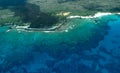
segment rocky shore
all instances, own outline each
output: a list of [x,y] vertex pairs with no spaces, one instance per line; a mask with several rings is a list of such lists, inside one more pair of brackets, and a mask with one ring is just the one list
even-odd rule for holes
[[[100,0],[89,0],[91,1],[86,0],[82,1],[84,0],[26,0],[12,0],[8,3],[4,3],[6,2],[3,0],[1,0],[0,4],[3,4],[1,5],[0,6],[0,25],[9,24],[7,23],[12,23],[13,25],[22,26],[23,28],[19,28],[20,29],[25,29],[32,30],[30,29],[37,30],[52,30],[52,31],[57,29],[60,28],[61,24],[62,26],[64,21],[67,17],[67,19],[72,18],[94,18],[98,17],[102,15],[107,15],[115,12],[116,13],[120,12],[120,4],[119,6],[120,1],[118,0],[112,1],[104,0],[104,3],[103,0],[99,1]],[[30,23],[29,28],[25,28],[24,27],[24,26],[28,26],[27,23]],[[98,12],[102,12],[104,13],[99,13],[94,16],[93,15]],[[20,2],[20,4],[18,5],[14,5],[18,3],[18,2]],[[56,25],[57,24],[59,25]]]
[[78,16],[80,15],[73,16],[69,16],[66,18],[67,19],[62,22],[56,25],[49,28],[30,28],[30,25],[23,26],[13,25],[15,26],[10,26],[10,29],[16,29],[20,30],[33,31],[39,31],[48,32],[59,31],[57,30],[62,31],[68,32],[68,31],[67,27],[65,31],[65,29],[63,30],[59,29],[63,27],[67,24],[67,20],[77,18],[83,19],[86,18],[84,19],[89,18],[87,19],[91,18],[89,19],[94,18],[98,18],[104,16],[115,14],[116,14],[120,15],[120,13],[112,13],[108,12],[108,13],[99,12],[97,13],[96,14],[92,16],[93,15],[87,16]]

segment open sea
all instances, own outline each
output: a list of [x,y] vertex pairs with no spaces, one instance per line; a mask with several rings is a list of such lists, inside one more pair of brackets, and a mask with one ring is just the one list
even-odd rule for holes
[[48,32],[36,31],[26,31],[22,30],[12,29],[8,32],[8,26],[0,27],[0,73],[120,73],[120,15],[114,14],[110,15],[109,15],[96,18],[89,18],[81,19],[77,18],[69,19],[65,26],[63,27],[63,31]]

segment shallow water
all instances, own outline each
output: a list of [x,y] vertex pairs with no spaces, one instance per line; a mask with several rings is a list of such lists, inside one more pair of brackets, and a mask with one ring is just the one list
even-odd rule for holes
[[0,28],[0,73],[119,73],[120,71],[120,62],[119,64],[120,58],[120,53],[119,55],[120,49],[120,35],[119,31],[120,21],[120,17],[117,15],[108,15],[110,16],[105,16],[97,18],[91,19],[72,19],[68,20],[66,27],[62,29],[64,30],[68,29],[68,32],[63,31],[49,32],[49,33],[38,31],[34,31],[30,32],[13,29],[7,32],[8,28],[7,26],[1,27]]

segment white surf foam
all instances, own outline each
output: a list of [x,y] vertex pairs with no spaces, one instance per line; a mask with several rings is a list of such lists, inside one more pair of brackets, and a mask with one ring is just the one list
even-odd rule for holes
[[96,13],[93,17],[92,15],[86,16],[81,16],[77,15],[73,16],[69,16],[67,17],[68,19],[77,18],[96,18],[109,15],[116,14],[120,14],[120,13],[112,13],[108,12],[104,13],[103,12],[100,12]]

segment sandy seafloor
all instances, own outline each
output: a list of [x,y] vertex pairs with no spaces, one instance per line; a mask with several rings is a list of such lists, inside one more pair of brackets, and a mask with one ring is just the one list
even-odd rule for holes
[[78,18],[69,19],[66,26],[63,27],[63,31],[48,32],[36,31],[29,31],[31,32],[13,29],[12,29],[8,31],[8,26],[0,27],[0,73],[120,73],[120,15],[113,14],[109,15],[108,15],[95,18],[86,18],[82,19]]

